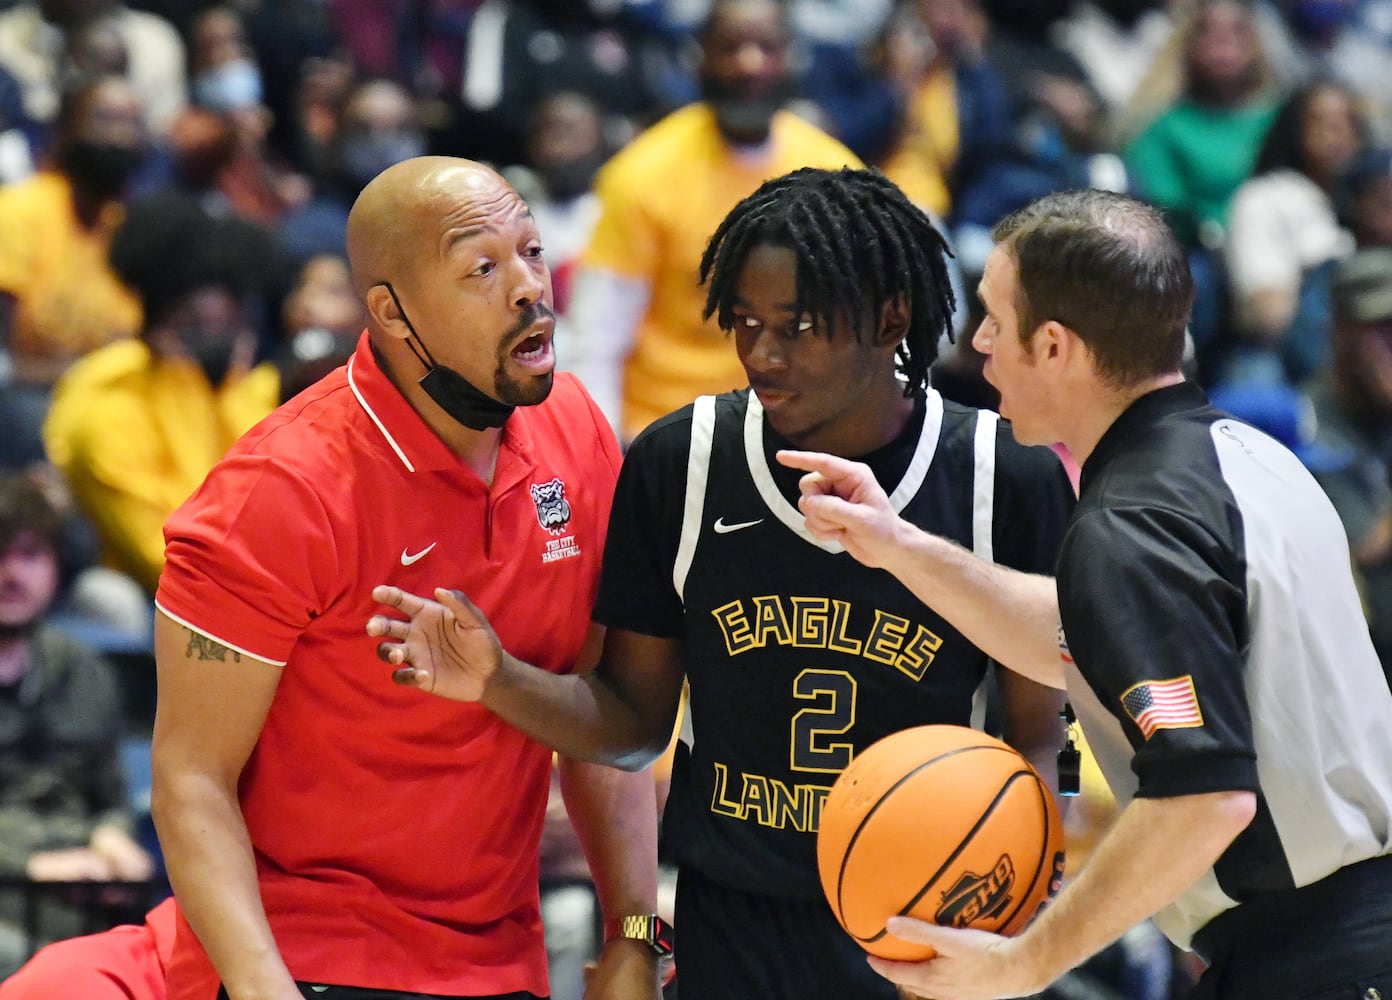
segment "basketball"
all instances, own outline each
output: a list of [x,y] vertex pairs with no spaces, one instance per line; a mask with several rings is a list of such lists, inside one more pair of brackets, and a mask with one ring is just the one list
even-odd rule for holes
[[823,889],[840,924],[869,953],[892,960],[919,961],[933,957],[933,948],[892,937],[884,927],[889,916],[904,915],[943,925],[1011,934],[1021,931],[1059,889],[1064,867],[1063,829],[1051,791],[1025,758],[1005,743],[972,729],[947,724],[911,728],[881,739],[859,754],[833,784],[823,805],[817,839],[818,868]]

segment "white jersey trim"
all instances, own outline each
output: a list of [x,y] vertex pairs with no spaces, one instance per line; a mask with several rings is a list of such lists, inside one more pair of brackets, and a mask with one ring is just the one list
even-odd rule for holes
[[684,601],[684,584],[692,564],[701,532],[715,423],[715,396],[700,396],[693,403],[690,447],[688,459],[682,530],[673,570],[673,581],[676,594]]
[[287,661],[273,659],[246,649],[215,635],[171,612],[157,602],[156,607],[160,612],[173,621],[243,656],[247,656],[272,666],[279,667],[284,667]]
[[350,358],[347,364],[347,377],[351,391],[369,417],[377,427],[387,442],[409,472],[414,472],[415,468],[401,448],[363,396],[356,384],[354,377],[354,358]]
[[[832,554],[842,553],[845,548],[838,543],[818,541],[808,530],[802,513],[782,495],[771,473],[763,444],[764,412],[756,394],[751,391],[748,397],[744,428],[745,453],[750,474],[757,491],[770,513],[807,543]],[[911,461],[903,476],[889,498],[892,508],[900,514],[921,488],[936,451],[943,418],[943,400],[939,394],[930,389],[927,393],[924,423]]]
[[993,529],[995,470],[995,447],[999,417],[993,410],[978,410],[974,439],[973,546],[974,553],[984,560],[994,563],[993,546]]
[[[973,517],[972,537],[974,553],[985,561],[994,562],[993,535],[996,444],[999,415],[994,411],[979,409],[974,434]],[[972,728],[984,730],[988,705],[988,682],[984,680],[973,696],[971,719]]]

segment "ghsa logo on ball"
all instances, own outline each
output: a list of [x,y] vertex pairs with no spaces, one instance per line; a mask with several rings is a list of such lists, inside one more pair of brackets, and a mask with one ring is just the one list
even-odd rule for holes
[[1016,881],[1014,864],[1008,854],[1003,854],[989,873],[982,875],[964,871],[956,883],[943,894],[943,902],[934,915],[934,922],[941,925],[964,928],[979,920],[989,920],[1003,914],[1012,899],[1011,891]]

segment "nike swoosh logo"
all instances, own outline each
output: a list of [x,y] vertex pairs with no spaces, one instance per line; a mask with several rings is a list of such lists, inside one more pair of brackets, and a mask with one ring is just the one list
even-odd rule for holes
[[726,534],[757,525],[763,522],[763,518],[755,520],[730,524],[725,523],[722,517],[717,519],[713,526],[714,530],[717,534]]
[[437,543],[432,543],[424,549],[414,554],[408,554],[408,549],[403,549],[400,559],[402,566],[410,566],[422,558],[427,554],[435,547]]

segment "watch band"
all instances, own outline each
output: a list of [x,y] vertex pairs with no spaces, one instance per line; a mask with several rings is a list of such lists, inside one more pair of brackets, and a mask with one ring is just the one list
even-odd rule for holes
[[646,944],[655,954],[666,957],[673,953],[673,933],[671,925],[655,914],[626,915],[606,922],[604,938],[608,941],[617,938],[621,938],[640,941]]

